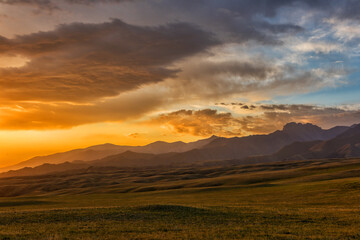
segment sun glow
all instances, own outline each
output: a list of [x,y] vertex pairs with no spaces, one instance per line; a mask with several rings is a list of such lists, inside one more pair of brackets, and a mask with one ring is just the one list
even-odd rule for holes
[[[12,165],[39,155],[47,155],[59,152],[67,151],[76,148],[83,148],[94,145],[108,143],[120,145],[145,145],[158,140],[163,140],[171,142],[179,140],[179,136],[170,133],[165,129],[161,129],[161,127],[149,126],[145,124],[137,125],[125,123],[98,123],[79,126],[70,129],[48,130],[16,130],[0,131],[0,144],[2,147],[0,154],[0,167]],[[188,136],[182,136],[181,139],[186,142],[197,140],[202,137]]]
[[30,61],[29,59],[19,55],[16,55],[12,56],[0,56],[0,68],[19,68],[24,66]]

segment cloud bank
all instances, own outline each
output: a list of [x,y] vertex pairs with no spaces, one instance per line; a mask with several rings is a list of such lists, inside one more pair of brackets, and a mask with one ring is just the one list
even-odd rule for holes
[[[280,96],[298,96],[311,92],[333,89],[357,82],[355,67],[345,61],[359,52],[359,18],[356,13],[360,6],[356,1],[294,0],[219,1],[213,0],[164,0],[160,1],[122,0],[0,0],[0,4],[9,8],[34,9],[40,10],[32,17],[45,16],[51,21],[58,16],[75,15],[83,16],[83,21],[62,24],[50,30],[18,35],[12,38],[0,35],[0,59],[12,59],[14,68],[4,64],[0,69],[0,105],[0,129],[48,129],[67,128],[90,123],[116,121],[137,120],[158,112],[173,112],[157,118],[157,124],[164,125],[176,132],[202,136],[213,134],[228,136],[268,132],[283,125],[286,121],[314,121],[325,126],[333,124],[353,122],[357,115],[357,111],[348,111],[339,107],[331,108],[297,104],[258,105],[260,100],[272,100]],[[239,108],[244,111],[249,111],[248,115],[238,116],[236,111],[215,112],[213,102],[228,102],[239,99],[246,101]],[[130,23],[113,17],[118,14],[140,24]],[[102,16],[90,23],[84,21],[93,20],[89,9]],[[196,105],[208,106],[201,110],[185,110]],[[305,98],[298,97],[300,104]],[[113,20],[101,22],[104,18]],[[201,119],[203,126],[195,119]]]
[[[267,134],[282,128],[287,123],[291,122],[314,123],[325,128],[329,128],[336,125],[351,125],[358,122],[360,115],[360,111],[354,110],[349,110],[332,107],[324,107],[313,105],[300,105],[272,104],[250,105],[243,103],[220,103],[221,106],[228,106],[240,108],[250,111],[250,113],[237,116],[228,112],[220,112],[214,109],[188,110],[183,109],[178,111],[162,114],[152,119],[149,123],[162,125],[176,133],[207,137],[213,135],[227,137],[248,135],[255,134]],[[259,111],[255,114],[251,114],[252,111]]]
[[120,20],[116,19],[110,22],[99,24],[92,24],[76,23],[60,26],[53,31],[37,33],[19,36],[13,39],[0,38],[0,55],[20,55],[30,59],[29,63],[21,68],[14,68],[0,69],[0,85],[2,89],[1,100],[25,101],[62,101],[75,102],[86,101],[118,95],[119,93],[134,89],[146,84],[159,82],[175,74],[176,70],[167,69],[170,64],[181,59],[203,51],[212,46],[218,44],[211,34],[187,23],[177,23],[154,27],[141,27],[127,24]]

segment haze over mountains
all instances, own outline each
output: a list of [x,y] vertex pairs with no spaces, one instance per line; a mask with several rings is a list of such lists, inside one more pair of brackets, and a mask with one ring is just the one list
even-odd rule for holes
[[351,158],[360,156],[360,124],[353,126],[346,131],[332,139],[325,141],[298,142],[295,142],[283,148],[278,152],[270,157],[274,160],[294,160],[313,159],[336,158]]
[[92,167],[111,167],[120,168],[182,166],[197,164],[204,164],[255,163],[288,160],[315,159],[320,158],[343,158],[360,156],[360,124],[349,127],[340,126],[325,130],[311,124],[289,123],[283,129],[267,135],[256,135],[244,137],[224,138],[213,136],[209,138],[190,143],[178,142],[171,143],[157,142],[144,146],[119,146],[110,144],[98,145],[83,149],[78,149],[67,152],[41,157],[36,157],[4,170],[16,170],[0,174],[1,177],[36,175],[67,171]]
[[121,146],[108,143],[100,145],[91,146],[86,148],[80,149],[75,149],[70,151],[53,154],[46,156],[38,156],[12,166],[6,167],[0,169],[1,172],[19,169],[25,167],[35,167],[46,163],[57,164],[66,162],[70,162],[78,160],[85,161],[90,161],[103,158],[107,156],[113,155],[129,151],[141,153],[146,153],[159,154],[171,152],[185,152],[191,150],[195,148],[200,148],[209,143],[219,137],[213,136],[212,137],[194,142],[186,143],[180,141],[176,142],[170,143],[159,141],[143,146]]

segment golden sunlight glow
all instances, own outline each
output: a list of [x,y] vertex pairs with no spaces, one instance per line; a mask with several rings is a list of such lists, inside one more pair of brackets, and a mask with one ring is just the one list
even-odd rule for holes
[[16,56],[0,56],[0,68],[17,68],[25,66],[29,61],[30,60],[26,58],[19,55],[14,55]]
[[195,141],[202,137],[187,135],[180,136],[175,134],[170,134],[167,130],[160,127],[153,126],[118,123],[101,123],[85,125],[65,130],[32,130],[0,131],[0,144],[2,147],[0,154],[0,167],[12,165],[39,155],[46,155],[78,148],[84,148],[92,145],[110,143],[121,145],[145,145],[158,140],[168,141],[170,142],[182,140],[186,142]]

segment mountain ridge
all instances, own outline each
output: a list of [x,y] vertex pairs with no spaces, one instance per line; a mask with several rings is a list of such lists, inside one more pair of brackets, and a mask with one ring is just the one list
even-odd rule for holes
[[39,166],[46,163],[58,164],[66,162],[71,162],[79,160],[82,161],[91,161],[113,155],[122,153],[130,150],[130,151],[142,153],[142,152],[147,153],[159,154],[171,152],[177,152],[188,151],[194,148],[203,146],[209,142],[219,137],[213,135],[209,138],[201,139],[197,141],[186,143],[180,141],[172,142],[157,141],[143,146],[135,146],[117,145],[109,143],[95,145],[84,148],[74,149],[67,151],[52,154],[43,156],[37,156],[14,165],[8,166],[9,167],[0,168],[0,172],[4,172],[12,170],[20,169],[24,167],[34,167]]
[[[240,162],[255,163],[261,161],[269,161],[282,158],[286,159],[290,153],[295,152],[296,148],[306,150],[312,146],[342,135],[349,130],[353,131],[354,128],[346,127],[336,127],[325,130],[313,124],[306,124],[290,123],[285,125],[283,129],[279,130],[267,135],[255,135],[243,137],[223,138],[213,136],[209,138],[189,143],[178,142],[168,143],[159,141],[143,146],[145,148],[144,152],[137,152],[127,149],[119,153],[107,156],[101,158],[84,161],[70,161],[76,164],[74,167],[104,166],[125,167],[145,167],[168,166],[182,166],[192,164],[197,164],[207,162],[223,161],[235,159],[240,159]],[[57,171],[64,169],[65,165],[41,165],[33,167],[33,173],[43,173],[47,169],[48,172],[52,170]],[[168,146],[168,152],[162,153],[153,153],[146,149],[147,146],[155,152],[160,150],[151,148],[151,146]],[[110,144],[92,145],[92,149],[112,147],[117,145]],[[24,174],[31,173],[31,168],[17,170],[17,174]],[[169,151],[176,149],[180,151],[186,145],[190,150],[181,152]],[[12,171],[7,174],[1,174],[2,177],[7,176],[16,175],[16,171]],[[298,158],[307,158],[299,154]],[[344,151],[350,151],[345,148]]]
[[257,161],[265,160],[266,159],[274,161],[294,160],[315,159],[322,159],[329,158],[333,159],[340,158],[351,158],[360,156],[360,124],[352,126],[346,131],[331,139],[322,141],[295,142],[291,144],[286,146],[277,152],[271,155],[257,157]]

